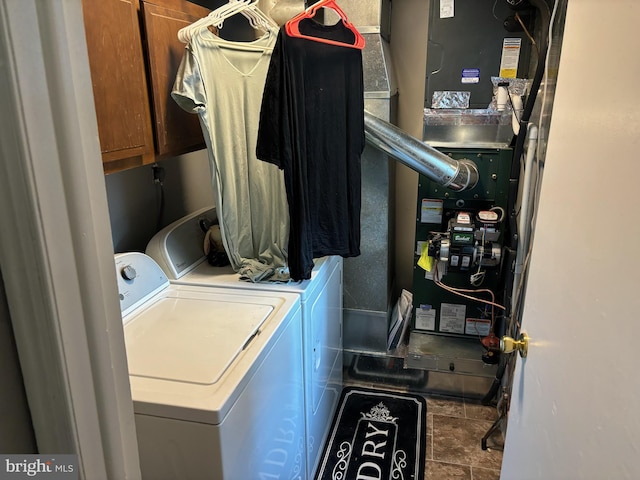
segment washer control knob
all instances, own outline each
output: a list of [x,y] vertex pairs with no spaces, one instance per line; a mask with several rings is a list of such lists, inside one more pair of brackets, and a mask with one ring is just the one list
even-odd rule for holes
[[121,274],[124,279],[130,281],[136,278],[137,274],[136,270],[130,265],[125,265],[121,270]]

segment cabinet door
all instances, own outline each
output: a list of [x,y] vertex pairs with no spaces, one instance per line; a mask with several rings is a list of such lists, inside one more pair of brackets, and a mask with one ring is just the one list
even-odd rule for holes
[[83,0],[83,11],[89,59],[102,155],[105,172],[115,171],[128,167],[153,162],[153,139],[145,68],[138,17],[139,4],[137,0]]
[[197,115],[186,112],[177,105],[170,95],[179,65],[184,55],[185,45],[178,40],[177,34],[180,29],[207,15],[209,10],[186,1],[151,0],[142,2],[145,30],[145,44],[148,56],[154,118],[154,124],[156,143],[156,151],[159,156],[173,155],[200,149],[205,147],[202,131]]

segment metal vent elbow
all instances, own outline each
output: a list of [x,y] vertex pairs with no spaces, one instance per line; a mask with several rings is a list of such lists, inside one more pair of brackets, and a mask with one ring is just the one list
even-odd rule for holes
[[441,185],[455,191],[461,191],[471,189],[477,184],[479,177],[477,167],[473,161],[466,159],[453,159],[403,131],[397,127],[365,111],[364,115],[365,137],[371,145],[387,154],[396,160]]

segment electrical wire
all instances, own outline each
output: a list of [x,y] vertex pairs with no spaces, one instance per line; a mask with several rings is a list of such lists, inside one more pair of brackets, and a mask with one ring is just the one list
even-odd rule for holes
[[492,8],[492,13],[493,17],[497,20],[502,20],[496,16],[495,9],[497,5],[498,0],[495,0],[495,1]]
[[488,210],[495,212],[495,211],[500,212],[500,216],[501,215],[497,221],[498,223],[503,221],[506,215],[505,209],[499,206],[495,206],[491,208]]
[[484,254],[485,235],[486,231],[483,227],[482,232],[482,238],[479,252],[478,267],[477,272],[470,277],[470,283],[476,287],[480,286],[483,282],[485,277],[485,272],[481,271],[482,261]]
[[156,230],[159,231],[163,225],[162,221],[164,213],[165,205],[164,182],[164,170],[155,163],[152,167],[154,184],[156,187],[157,211],[156,224]]
[[486,274],[485,276],[486,271],[481,271],[479,265],[478,271],[474,274],[472,274],[470,278],[470,282],[474,287],[478,287],[481,286],[484,281]]
[[539,56],[540,53],[536,42],[527,28],[524,23],[518,12],[516,12],[515,17],[516,19],[519,23],[528,38],[536,51],[536,55]]
[[[544,83],[542,95],[542,100],[540,116],[540,120],[542,121],[546,108],[546,102],[548,90],[549,78],[549,61],[551,54],[551,49],[553,42],[553,37],[554,23],[558,8],[559,0],[556,0],[551,13],[547,43],[548,43],[547,55],[545,59],[545,66]],[[536,150],[540,156],[542,140],[541,130],[539,127],[538,142]]]
[[[473,329],[476,332],[470,332],[469,334],[475,334],[477,337],[480,343],[482,344],[482,337],[483,339],[482,331],[481,333],[478,329],[477,323]],[[490,306],[486,306],[486,308],[485,309],[477,308],[477,309],[480,313],[479,312],[481,321],[482,320],[486,319],[488,315],[486,309]],[[490,326],[489,331],[492,332],[493,330],[493,317],[490,321]],[[489,349],[483,346],[487,352]],[[493,310],[493,307],[491,307],[491,314]]]
[[[449,286],[445,284],[440,281],[434,280],[434,283],[440,287],[450,292],[465,298],[478,302],[502,309],[502,310],[506,310],[506,307],[502,305],[495,302],[495,294],[491,290],[487,289],[462,289],[454,287]],[[475,297],[461,292],[474,293],[479,293],[486,292],[490,293],[492,297],[492,301],[487,300]]]
[[[506,311],[506,307],[495,302],[495,295],[493,291],[489,289],[464,289],[450,286],[443,283],[439,280],[438,269],[438,263],[436,262],[434,270],[433,280],[436,285],[445,290],[451,293],[467,299],[491,306],[491,318],[490,331],[492,331],[495,323],[495,308],[499,308]],[[476,297],[477,296],[467,295],[467,293],[472,293],[477,294],[482,293],[486,293],[490,295],[491,301]]]
[[165,198],[163,186],[161,183],[158,187],[159,190],[158,195],[159,199],[158,200],[158,205],[157,209],[158,213],[156,221],[156,230],[159,231],[163,225],[162,221],[165,203]]

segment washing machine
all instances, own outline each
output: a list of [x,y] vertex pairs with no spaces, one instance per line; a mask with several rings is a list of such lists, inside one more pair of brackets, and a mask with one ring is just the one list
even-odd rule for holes
[[170,284],[162,269],[149,257],[141,253],[116,254],[115,262],[142,474],[143,479],[242,480],[263,478],[306,479],[304,406],[301,338],[302,334],[300,296],[284,292],[245,291],[220,288]]
[[243,291],[248,295],[254,292],[274,292],[293,293],[300,297],[302,307],[303,355],[307,465],[307,478],[312,478],[319,462],[323,445],[329,430],[342,388],[342,294],[342,282],[343,262],[341,257],[331,256],[316,259],[311,279],[300,282],[278,283],[261,282],[256,283],[240,280],[239,275],[230,267],[213,267],[207,261],[203,252],[204,232],[216,219],[215,207],[208,207],[181,218],[156,234],[147,245],[146,253],[156,260],[173,284],[223,287]]

